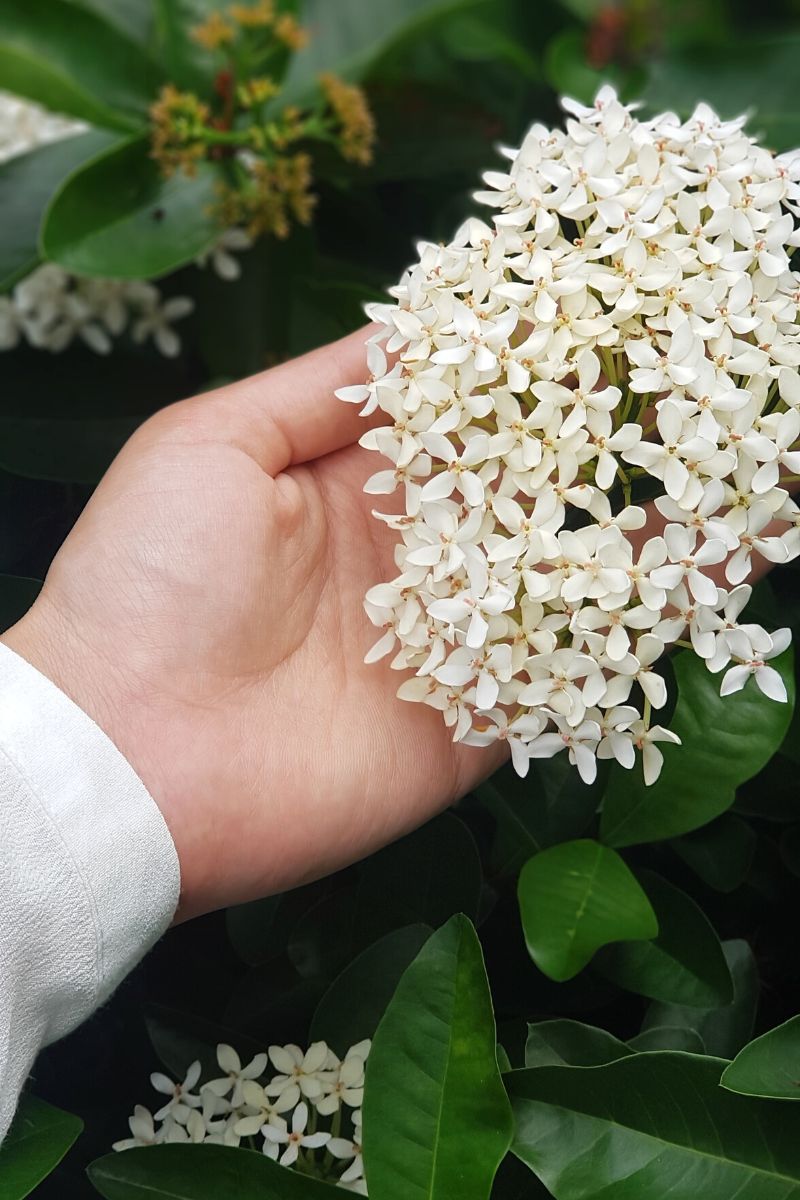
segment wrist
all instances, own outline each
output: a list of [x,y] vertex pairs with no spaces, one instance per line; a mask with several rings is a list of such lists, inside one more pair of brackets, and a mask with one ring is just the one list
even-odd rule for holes
[[24,617],[0,636],[1,641],[53,683],[93,720],[132,767],[162,813],[176,848],[181,867],[181,900],[178,916],[182,916],[191,882],[186,866],[186,838],[175,806],[170,802],[171,790],[163,769],[143,697],[138,694],[129,674],[120,664],[88,643],[50,602],[43,593]]

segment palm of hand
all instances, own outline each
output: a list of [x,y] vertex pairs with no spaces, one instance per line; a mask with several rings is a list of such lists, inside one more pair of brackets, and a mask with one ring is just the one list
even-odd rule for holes
[[[431,816],[496,766],[502,755],[455,746],[438,712],[395,699],[399,676],[384,663],[364,666],[363,655],[376,636],[362,610],[365,589],[390,575],[395,534],[373,519],[361,485],[375,466],[372,456],[352,443],[360,428],[346,409],[334,441],[340,448],[284,470],[270,470],[283,429],[257,429],[234,389],[223,401],[210,395],[166,411],[142,428],[117,459],[53,564],[42,599],[6,639],[74,697],[118,743],[163,809],[178,847],[183,877],[185,915],[292,886],[360,857]],[[44,643],[58,649],[57,656],[34,649]],[[360,357],[362,336],[349,342]]]

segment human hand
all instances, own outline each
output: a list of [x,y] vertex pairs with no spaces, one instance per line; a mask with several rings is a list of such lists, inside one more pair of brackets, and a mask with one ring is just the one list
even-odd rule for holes
[[354,861],[434,815],[496,767],[505,753],[454,745],[439,712],[395,698],[400,677],[386,662],[365,666],[362,658],[376,636],[362,609],[366,588],[392,575],[395,534],[370,516],[375,499],[362,494],[362,484],[375,468],[374,456],[356,445],[365,423],[353,408],[333,398],[334,389],[364,377],[363,331],[251,379],[171,406],[145,422],[119,454],[54,560],[39,599],[2,639],[72,697],[110,736],[135,769],[164,813],[178,851],[182,876],[181,918],[294,886]]

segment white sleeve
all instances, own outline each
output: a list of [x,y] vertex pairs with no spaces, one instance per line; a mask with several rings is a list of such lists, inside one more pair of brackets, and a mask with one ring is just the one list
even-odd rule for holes
[[0,1141],[8,1129],[21,1090],[39,1048],[67,1034],[101,1004],[169,925],[179,900],[179,869],[176,851],[162,814],[131,766],[101,729],[72,700],[22,658],[0,642]]

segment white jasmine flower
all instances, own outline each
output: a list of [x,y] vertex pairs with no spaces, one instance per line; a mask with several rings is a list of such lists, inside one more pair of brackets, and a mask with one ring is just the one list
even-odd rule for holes
[[119,1151],[144,1146],[151,1146],[157,1144],[163,1139],[155,1128],[153,1116],[148,1109],[141,1105],[136,1105],[133,1114],[128,1121],[131,1137],[113,1143],[112,1150]]
[[158,350],[166,357],[175,357],[180,351],[180,339],[170,323],[184,317],[193,311],[194,303],[189,297],[173,297],[162,302],[157,301],[139,315],[132,325],[132,337],[135,342],[142,343],[152,338]]
[[327,1150],[335,1157],[350,1162],[339,1178],[339,1182],[347,1184],[352,1183],[363,1178],[362,1136],[361,1132],[362,1116],[361,1111],[355,1111],[352,1115],[352,1121],[354,1129],[352,1141],[339,1137],[332,1137],[327,1144]]
[[773,647],[757,658],[752,658],[729,668],[723,678],[720,691],[722,695],[728,695],[742,689],[752,674],[759,688],[764,695],[779,702],[786,702],[787,698],[786,688],[778,671],[768,665],[766,661],[781,653],[790,644],[791,632],[787,627],[776,631],[772,636]]
[[274,1147],[278,1154],[280,1146],[286,1147],[280,1155],[279,1161],[281,1165],[289,1166],[296,1162],[300,1149],[315,1149],[324,1146],[330,1141],[331,1135],[327,1132],[305,1133],[309,1112],[307,1104],[303,1101],[297,1105],[292,1116],[291,1129],[281,1130],[272,1125],[265,1125],[262,1130],[265,1143],[264,1152],[272,1156],[268,1147]]
[[365,1040],[350,1048],[342,1061],[333,1069],[321,1072],[319,1078],[325,1093],[316,1103],[317,1111],[324,1115],[331,1115],[339,1110],[342,1103],[356,1110],[362,1105],[365,1074],[365,1061],[371,1045],[370,1040]]
[[235,1107],[242,1103],[245,1083],[259,1078],[267,1070],[268,1056],[263,1052],[256,1055],[247,1065],[243,1067],[239,1055],[232,1046],[220,1043],[217,1047],[217,1059],[220,1069],[226,1074],[222,1077],[208,1081],[203,1085],[202,1092],[209,1092],[216,1097],[229,1097],[230,1106]]
[[302,1097],[316,1101],[323,1095],[324,1087],[320,1076],[326,1065],[328,1057],[328,1048],[325,1042],[320,1041],[312,1044],[305,1053],[298,1046],[291,1044],[284,1046],[274,1045],[269,1047],[269,1057],[275,1068],[281,1073],[273,1078],[267,1086],[266,1091],[269,1096],[290,1096],[294,1105]]
[[150,1078],[151,1083],[156,1091],[169,1097],[168,1102],[154,1114],[156,1120],[161,1120],[169,1116],[183,1125],[188,1118],[190,1110],[201,1106],[202,1100],[199,1095],[192,1094],[192,1090],[199,1080],[201,1069],[199,1061],[195,1061],[189,1067],[183,1081],[177,1084],[160,1072],[153,1073]]
[[230,281],[238,279],[242,273],[240,264],[232,252],[242,252],[252,247],[253,243],[252,239],[244,229],[238,228],[230,228],[222,233],[216,243],[196,260],[197,266],[204,267],[209,263],[216,274],[223,280]]

